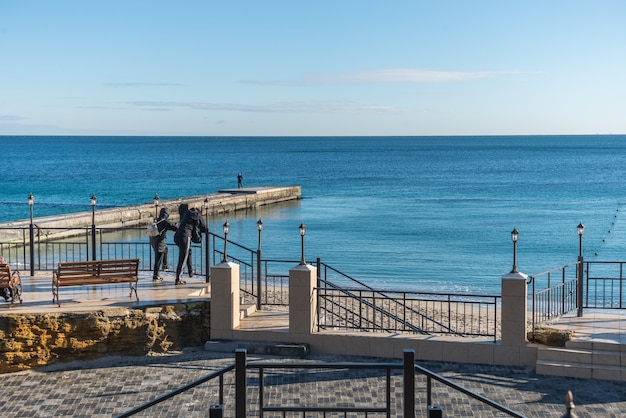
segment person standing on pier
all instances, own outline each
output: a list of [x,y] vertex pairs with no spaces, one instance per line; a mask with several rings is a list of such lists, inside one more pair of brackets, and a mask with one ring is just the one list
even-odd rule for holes
[[237,177],[238,179],[238,188],[242,188],[243,186],[243,176],[241,172],[239,172]]
[[159,231],[159,235],[150,237],[150,244],[154,251],[155,257],[153,272],[153,281],[162,281],[162,278],[158,275],[159,268],[163,263],[164,269],[168,268],[168,251],[166,239],[166,234],[168,230],[177,231],[177,224],[169,222],[168,219],[170,214],[169,209],[164,207],[160,210],[159,217],[155,220]]
[[201,215],[200,211],[196,208],[190,208],[184,215],[174,236],[174,241],[178,247],[179,251],[179,255],[176,273],[175,285],[183,285],[187,283],[181,279],[181,274],[184,266],[186,263],[188,269],[189,277],[193,277],[193,273],[191,261],[191,248],[192,236],[196,230],[201,234],[203,233],[207,233],[206,225]]

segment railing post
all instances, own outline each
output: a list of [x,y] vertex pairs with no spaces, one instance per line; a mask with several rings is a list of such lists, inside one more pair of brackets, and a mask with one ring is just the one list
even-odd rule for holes
[[583,314],[583,282],[584,266],[583,268],[584,262],[582,255],[578,257],[577,274],[577,316],[582,318]]
[[404,352],[403,364],[404,396],[404,418],[415,418],[415,351],[411,349],[405,349]]
[[30,236],[29,236],[30,258],[30,273],[31,277],[34,276],[34,265],[35,261],[34,252],[35,247],[34,242],[34,226],[32,222],[32,216],[31,214],[30,232],[29,230]]
[[260,245],[257,251],[257,267],[256,265],[257,271],[257,310],[261,310],[262,306],[262,290],[261,292],[262,286],[261,270],[262,266],[261,255],[261,250]]
[[246,376],[246,372],[247,362],[246,357],[247,353],[246,349],[235,349],[235,394],[236,398],[235,407],[236,408],[235,413],[236,418],[246,418],[246,407],[247,403],[246,396],[247,389]]

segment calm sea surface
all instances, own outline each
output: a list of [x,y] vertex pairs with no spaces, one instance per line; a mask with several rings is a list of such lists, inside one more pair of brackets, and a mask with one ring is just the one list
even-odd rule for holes
[[[224,137],[22,137],[0,136],[3,163],[0,172],[0,222],[28,218],[27,197],[31,191],[36,197],[35,217],[90,210],[89,197],[95,192],[99,208],[149,203],[156,192],[163,199],[216,193],[218,189],[236,187],[238,171],[244,174],[244,186],[281,185],[302,185],[303,201],[260,209],[244,214],[230,215],[231,231],[229,239],[256,249],[256,221],[260,216],[264,220],[263,258],[300,259],[299,223],[306,223],[306,260],[313,261],[316,257],[366,283],[388,288],[499,293],[500,277],[512,268],[511,230],[515,227],[520,231],[517,255],[517,269],[532,275],[576,260],[579,245],[576,227],[581,220],[585,224],[584,249],[585,258],[609,261],[626,260],[626,136],[424,137]],[[224,217],[211,219],[212,232],[220,232]]]

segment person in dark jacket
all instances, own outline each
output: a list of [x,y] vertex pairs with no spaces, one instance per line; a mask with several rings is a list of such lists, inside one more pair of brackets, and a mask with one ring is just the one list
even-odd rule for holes
[[170,213],[168,209],[164,207],[160,211],[159,216],[156,220],[158,229],[160,234],[156,236],[150,237],[150,244],[154,251],[155,257],[153,272],[153,281],[162,281],[162,278],[158,275],[159,269],[162,263],[165,269],[168,263],[168,250],[166,240],[166,234],[168,230],[177,231],[177,224],[169,222],[168,220]]
[[178,264],[176,271],[176,285],[184,285],[186,282],[180,279],[183,267],[186,263],[188,270],[189,276],[193,278],[193,272],[191,262],[191,237],[194,228],[198,227],[200,233],[206,233],[207,231],[206,225],[198,208],[190,208],[184,215],[174,236],[174,243],[178,246],[179,252]]

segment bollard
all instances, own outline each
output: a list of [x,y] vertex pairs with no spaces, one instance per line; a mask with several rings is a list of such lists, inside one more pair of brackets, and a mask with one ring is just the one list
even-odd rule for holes
[[216,405],[211,405],[209,411],[209,418],[223,418],[224,414],[223,415],[224,409],[222,404],[214,404]]
[[442,418],[443,416],[443,411],[441,407],[439,406],[428,406],[428,418]]
[[575,405],[573,399],[573,395],[571,391],[568,391],[566,397],[566,413],[560,418],[577,418],[577,416],[573,410],[575,409]]

